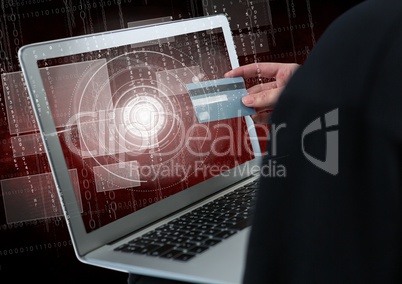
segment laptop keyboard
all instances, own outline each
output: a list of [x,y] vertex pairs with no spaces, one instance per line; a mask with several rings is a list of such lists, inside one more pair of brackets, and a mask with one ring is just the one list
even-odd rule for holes
[[186,261],[192,258],[233,235],[250,225],[253,207],[258,186],[258,182],[254,181],[204,205],[161,226],[116,248],[114,250],[129,253],[142,254],[157,257]]

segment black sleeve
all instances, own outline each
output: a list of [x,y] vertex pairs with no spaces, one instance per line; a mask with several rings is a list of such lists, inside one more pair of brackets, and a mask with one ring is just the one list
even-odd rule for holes
[[401,236],[402,184],[402,31],[400,23],[402,16],[402,5],[399,1],[385,0],[372,0],[360,4],[337,19],[323,35],[306,62],[296,73],[281,96],[272,117],[271,134],[267,149],[268,153],[263,162],[261,181],[249,242],[244,283],[402,283],[402,240]]

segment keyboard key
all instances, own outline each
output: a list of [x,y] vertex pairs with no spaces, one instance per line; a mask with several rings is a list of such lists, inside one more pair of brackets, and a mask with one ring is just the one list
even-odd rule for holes
[[152,244],[148,245],[146,247],[140,248],[140,249],[139,253],[144,254],[148,254],[154,250],[160,247],[160,245],[155,244]]
[[188,237],[192,237],[190,238],[196,237],[200,235],[200,232],[198,232],[194,230],[195,231],[190,231],[185,235],[183,236]]
[[189,250],[196,246],[196,244],[190,242],[186,242],[184,243],[178,244],[176,245],[177,249],[185,250]]
[[187,261],[195,256],[194,254],[193,254],[184,253],[180,254],[174,257],[174,259],[183,261]]
[[191,239],[191,242],[195,242],[199,243],[197,242],[202,242],[208,239],[209,238],[208,236],[198,235],[200,236],[196,236]]
[[230,226],[230,229],[241,230],[242,230],[250,225],[248,220],[246,219],[244,219],[238,222],[234,225]]
[[141,253],[139,252],[143,249],[140,247],[132,246],[127,244],[123,244],[125,245],[120,246],[114,250],[119,251],[130,253]]
[[220,229],[227,229],[232,227],[237,224],[235,223],[226,222],[218,224],[215,227],[215,228]]
[[214,235],[215,238],[224,239],[226,239],[231,236],[235,234],[238,231],[232,230],[226,230],[222,231]]
[[205,231],[213,228],[214,226],[210,224],[205,224],[203,225],[198,227],[197,230]]
[[213,246],[221,242],[221,240],[219,239],[213,239],[212,238],[205,240],[203,243],[203,245],[209,246]]
[[148,253],[150,255],[155,256],[159,256],[166,253],[176,247],[173,245],[164,245]]
[[150,244],[152,241],[148,239],[139,238],[129,241],[129,245],[130,244],[140,247],[145,247],[145,246]]
[[205,231],[201,231],[203,235],[213,236],[218,233],[222,231],[219,229],[214,229],[216,228],[212,229],[213,228],[206,230]]
[[191,240],[193,238],[189,237],[177,237],[179,238],[172,239],[171,242],[173,244],[179,245],[179,244],[187,242]]
[[195,246],[189,250],[190,253],[194,253],[196,254],[201,253],[208,249],[208,247],[206,246]]
[[175,238],[173,238],[168,236],[166,237],[160,238],[153,240],[153,242],[159,244],[163,245],[164,244],[168,244],[172,242]]
[[168,258],[168,259],[176,257],[178,255],[183,253],[183,251],[181,250],[175,249],[173,249],[160,255],[160,257],[164,258]]

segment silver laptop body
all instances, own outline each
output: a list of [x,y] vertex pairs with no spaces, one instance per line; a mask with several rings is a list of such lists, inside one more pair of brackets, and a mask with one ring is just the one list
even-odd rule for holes
[[[216,15],[132,28],[32,44],[22,47],[19,51],[19,58],[35,116],[32,122],[38,124],[77,258],[84,263],[120,271],[199,283],[240,283],[242,277],[249,226],[189,259],[157,256],[147,253],[130,253],[120,250],[126,243],[172,221],[177,218],[258,178],[260,159],[260,152],[256,129],[249,116],[227,117],[226,107],[233,107],[229,93],[245,87],[225,82],[207,90],[200,87],[197,99],[197,109],[186,87],[190,84],[207,81],[220,82],[224,73],[239,65],[228,21],[224,15]],[[200,124],[198,114],[206,120]]]

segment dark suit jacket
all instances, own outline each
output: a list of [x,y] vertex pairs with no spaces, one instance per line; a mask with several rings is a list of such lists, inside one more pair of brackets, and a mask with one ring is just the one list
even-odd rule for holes
[[[268,154],[264,159],[265,165],[271,165],[270,171],[265,167],[258,196],[250,239],[244,283],[402,283],[402,240],[401,236],[402,192],[402,0],[368,0],[351,9],[336,20],[325,32],[305,63],[289,82],[273,113],[271,128],[281,129],[268,142]],[[281,169],[283,174],[277,175],[272,171]]]

